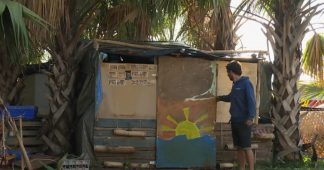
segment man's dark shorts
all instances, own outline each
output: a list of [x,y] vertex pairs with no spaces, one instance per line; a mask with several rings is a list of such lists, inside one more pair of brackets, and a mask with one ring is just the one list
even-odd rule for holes
[[232,132],[233,142],[234,146],[239,148],[242,149],[250,149],[251,147],[251,126],[249,127],[244,123],[246,122],[232,122],[231,124]]

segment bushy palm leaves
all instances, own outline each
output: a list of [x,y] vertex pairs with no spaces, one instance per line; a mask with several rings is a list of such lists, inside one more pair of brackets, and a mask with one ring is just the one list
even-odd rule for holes
[[[230,1],[226,0],[217,1],[203,0],[162,0],[158,1],[150,0],[124,0],[120,1],[113,1],[102,7],[96,11],[100,13],[96,19],[96,25],[88,26],[85,36],[108,39],[136,40],[180,40],[196,48],[209,50],[214,49],[235,49],[236,39],[235,33],[239,24],[235,24],[235,17],[236,13],[232,14],[230,7]],[[177,27],[181,27],[178,35],[175,35],[176,23],[180,22]]]
[[316,101],[320,102],[324,100],[324,86],[322,82],[311,82],[313,83],[301,84],[301,85],[300,89],[302,93],[301,97],[300,99],[302,103],[306,102],[306,103],[310,101]]
[[301,103],[307,103],[312,100],[315,101],[323,101],[324,99],[324,66],[323,68],[324,60],[324,39],[323,35],[316,33],[315,33],[311,39],[307,42],[302,58],[303,68],[306,74],[310,75],[311,77],[315,78],[315,82],[309,83],[302,83],[300,89],[302,94],[301,99]]
[[319,34],[315,33],[313,37],[307,42],[306,47],[304,51],[302,60],[303,64],[304,71],[309,75],[310,75],[315,78],[316,78],[320,81],[323,81],[324,79],[324,57],[323,59],[324,53],[324,36]]
[[19,62],[22,58],[21,56],[29,57],[29,55],[27,54],[31,44],[30,40],[30,36],[26,26],[26,20],[29,20],[35,23],[45,26],[46,23],[37,15],[32,11],[21,4],[14,1],[6,0],[1,0],[0,3],[0,36],[0,40],[6,48],[8,52],[8,56],[11,61]]
[[18,75],[21,73],[22,65],[35,60],[35,58],[38,60],[39,55],[32,55],[38,50],[32,48],[31,37],[30,33],[26,26],[26,22],[29,21],[35,23],[39,25],[46,25],[46,23],[38,16],[33,12],[21,4],[14,1],[6,0],[1,0],[0,3],[0,88],[0,95],[6,103],[13,104],[15,101],[15,97],[19,91],[22,87],[22,82],[17,79]]

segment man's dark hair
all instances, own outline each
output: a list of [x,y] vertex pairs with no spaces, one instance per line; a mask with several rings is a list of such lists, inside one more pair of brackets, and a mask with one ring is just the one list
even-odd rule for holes
[[226,65],[227,72],[230,72],[231,71],[237,75],[239,75],[239,77],[242,73],[241,65],[240,62],[234,60],[232,61]]

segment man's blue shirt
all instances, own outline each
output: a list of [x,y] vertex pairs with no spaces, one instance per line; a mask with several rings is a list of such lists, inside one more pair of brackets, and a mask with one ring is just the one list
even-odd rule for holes
[[246,77],[242,76],[240,79],[233,83],[233,85],[230,94],[223,96],[219,96],[219,100],[232,103],[231,104],[230,106],[231,122],[241,122],[245,121],[249,119],[252,120],[256,115],[256,105],[254,91],[253,86],[248,77]]

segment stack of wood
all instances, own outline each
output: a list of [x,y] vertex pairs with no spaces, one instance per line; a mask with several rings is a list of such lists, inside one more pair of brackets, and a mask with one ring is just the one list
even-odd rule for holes
[[143,169],[148,168],[154,163],[155,159],[155,151],[156,129],[156,120],[139,120],[113,119],[99,119],[96,123],[94,134],[94,149],[97,159],[106,167],[110,169],[139,168]]
[[[22,124],[23,142],[27,152],[31,154],[34,153],[40,153],[42,152],[43,142],[40,138],[40,135],[41,123],[39,120],[36,120],[32,121],[22,121]],[[15,137],[13,132],[11,131],[10,131],[6,134],[7,136],[6,141],[6,145],[13,149],[19,149],[19,146],[17,138]],[[16,121],[16,123],[19,129],[19,121]]]

